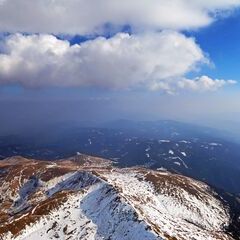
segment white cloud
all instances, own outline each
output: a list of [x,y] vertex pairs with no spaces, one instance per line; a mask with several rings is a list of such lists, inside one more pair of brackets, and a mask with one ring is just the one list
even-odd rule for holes
[[126,24],[130,25],[137,30],[142,29],[154,30],[165,29],[171,29],[175,30],[184,29],[196,28],[208,25],[223,11],[232,9],[240,6],[240,0],[56,0],[0,0],[0,31],[14,32],[49,33],[90,34],[101,31],[103,24],[110,23],[116,26],[120,26]]
[[[59,86],[95,86],[116,89],[123,89],[143,87],[153,90],[161,90],[173,94],[178,88],[204,91],[217,89],[225,85],[233,83],[232,81],[216,80],[203,76],[192,80],[184,78],[189,72],[196,71],[201,64],[208,64],[208,60],[194,39],[187,37],[177,31],[184,29],[191,29],[206,26],[216,19],[225,11],[233,9],[240,6],[240,0],[133,0],[40,0],[36,1],[30,0],[0,0],[0,31],[13,32],[27,32],[33,35],[13,34],[0,42],[0,84],[20,84],[26,87]],[[117,28],[129,23],[135,30],[135,35],[120,33],[109,39],[101,37],[71,46],[68,41],[60,40],[51,35],[60,33],[67,34],[89,34],[100,33],[107,22]],[[31,33],[47,33],[37,35]]]
[[188,38],[182,34],[171,31],[164,31],[160,33],[153,33],[134,35],[120,33],[109,39],[102,37],[79,44],[71,46],[68,41],[60,40],[51,35],[35,35],[25,36],[21,34],[15,34],[8,37],[2,44],[2,54],[0,54],[0,84],[21,84],[27,87],[56,86],[96,86],[117,89],[124,89],[140,87],[145,87],[154,90],[160,89],[166,91],[171,92],[173,86],[188,73],[197,69],[199,64],[208,63],[202,51],[192,38]]
[[222,87],[228,85],[236,84],[237,82],[233,80],[211,79],[210,77],[206,76],[202,76],[192,80],[188,79],[184,79],[178,82],[178,86],[183,89],[186,89],[196,91],[213,91],[217,90]]

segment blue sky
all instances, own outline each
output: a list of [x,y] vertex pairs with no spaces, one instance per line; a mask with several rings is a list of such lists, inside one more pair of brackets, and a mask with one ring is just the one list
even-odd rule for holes
[[240,11],[235,11],[233,14],[225,18],[222,18],[206,28],[203,28],[198,31],[190,32],[189,35],[194,36],[204,51],[208,53],[215,66],[212,68],[207,67],[202,70],[205,73],[217,78],[232,79],[239,81],[240,77],[239,65],[240,61]]

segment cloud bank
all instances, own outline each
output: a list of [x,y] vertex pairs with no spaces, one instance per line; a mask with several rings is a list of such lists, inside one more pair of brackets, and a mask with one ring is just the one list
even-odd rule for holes
[[222,12],[233,9],[240,6],[240,0],[140,0],[56,0],[39,0],[35,1],[31,0],[0,0],[0,31],[14,32],[49,33],[60,34],[58,33],[79,34],[91,34],[102,31],[105,24],[109,23],[116,26],[130,25],[133,29],[140,30],[155,30],[170,29],[177,30],[197,28],[206,26],[220,16]]
[[187,79],[180,80],[178,83],[178,86],[183,89],[193,90],[194,91],[213,91],[217,90],[222,87],[228,85],[232,85],[237,83],[236,81],[232,80],[215,79],[215,80],[207,76],[200,76],[202,77],[198,77],[193,80]]
[[[206,76],[199,77],[192,80],[186,77],[189,73],[199,70],[202,64],[208,64],[209,61],[194,39],[184,35],[180,30],[194,29],[208,25],[220,17],[226,12],[240,6],[240,0],[121,0],[40,0],[36,1],[30,0],[0,0],[0,32],[12,33],[0,41],[0,84],[19,84],[31,88],[52,86],[71,87],[96,87],[116,89],[146,88],[152,90],[162,90],[172,94],[178,89],[201,90],[199,91],[215,90],[228,84],[233,84],[234,81],[214,80]],[[66,40],[60,40],[52,34],[80,34],[101,35],[104,31],[106,24],[110,24],[115,30],[129,24],[133,30],[133,34],[119,33],[110,38],[100,37],[78,44],[72,45]],[[20,34],[15,32],[25,32],[29,35]]]
[[15,34],[7,38],[2,46],[3,53],[0,56],[0,82],[4,84],[15,83],[20,83],[27,87],[56,86],[97,86],[109,88],[124,89],[139,86],[143,86],[152,89],[157,84],[164,89],[164,85],[168,85],[180,78],[188,72],[197,68],[198,65],[207,61],[202,51],[192,38],[187,38],[182,34],[170,31],[164,31],[166,32],[136,35],[131,35],[124,33],[120,33],[109,39],[101,37],[80,44],[70,45],[68,41],[60,40],[51,35],[35,35],[25,36],[21,34]]
[[176,88],[198,90],[196,89],[211,90],[215,90],[229,83],[228,81],[220,80],[213,80],[207,77],[202,77],[195,80],[183,79],[186,74],[191,71],[197,70],[198,66],[208,63],[208,59],[204,55],[201,49],[192,38],[188,38],[182,34],[171,31],[164,31],[160,33],[156,33],[136,35],[130,35],[126,33],[120,33],[109,39],[102,37],[87,41],[81,44],[70,45],[68,41],[58,39],[52,35],[32,35],[28,36],[20,34],[15,34],[8,37],[2,45],[2,54],[0,54],[0,84],[21,84],[26,87],[67,86],[67,87],[96,86],[104,88],[119,89],[129,89],[139,87],[143,87],[152,90],[163,90],[170,93],[175,91]]

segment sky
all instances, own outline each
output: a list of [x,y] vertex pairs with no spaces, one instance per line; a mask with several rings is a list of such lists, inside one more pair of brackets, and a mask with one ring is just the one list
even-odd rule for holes
[[240,44],[240,0],[115,0],[0,0],[0,134],[14,133],[21,129],[36,128],[59,122],[104,121],[122,118],[141,120],[171,119],[212,126],[236,131],[240,121],[240,73],[239,68]]

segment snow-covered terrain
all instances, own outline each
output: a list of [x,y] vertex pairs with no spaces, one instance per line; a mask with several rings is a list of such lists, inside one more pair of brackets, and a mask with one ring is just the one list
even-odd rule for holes
[[0,239],[9,240],[27,240],[72,239],[91,240],[95,239],[124,240],[160,240],[164,239],[173,240],[191,239],[200,240],[230,240],[234,239],[228,229],[231,223],[230,209],[212,189],[204,183],[179,175],[170,173],[166,171],[154,171],[143,168],[127,168],[121,169],[113,167],[111,161],[79,154],[75,157],[68,159],[52,162],[29,160],[19,157],[7,159],[0,162],[1,173],[0,178]]

